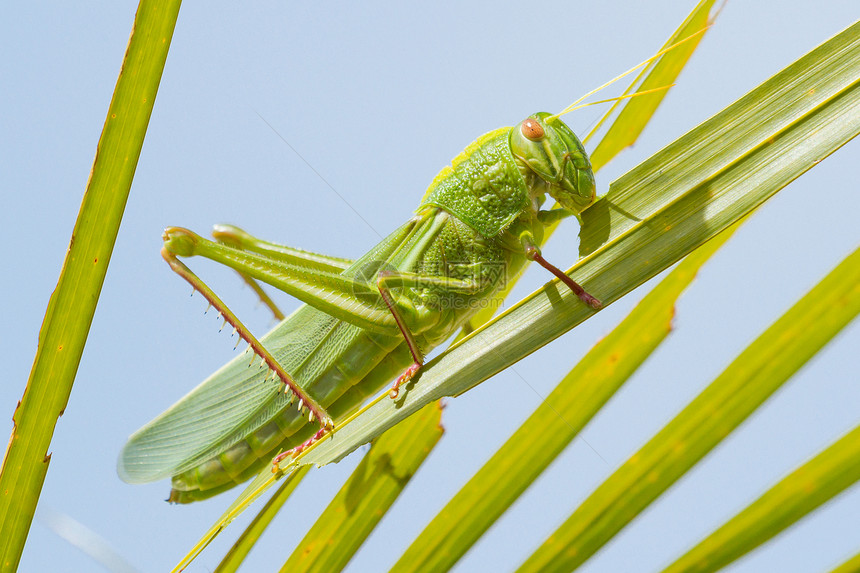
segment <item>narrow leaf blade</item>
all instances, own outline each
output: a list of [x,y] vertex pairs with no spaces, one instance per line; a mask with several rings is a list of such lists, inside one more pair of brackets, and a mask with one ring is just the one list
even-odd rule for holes
[[51,297],[40,332],[37,352],[26,389],[14,416],[14,426],[0,476],[0,560],[3,570],[15,570],[19,561],[50,461],[49,449],[56,421],[66,407],[106,273],[149,121],[176,21],[180,2],[176,0],[141,0],[126,53],[97,149],[89,180],[57,286]]

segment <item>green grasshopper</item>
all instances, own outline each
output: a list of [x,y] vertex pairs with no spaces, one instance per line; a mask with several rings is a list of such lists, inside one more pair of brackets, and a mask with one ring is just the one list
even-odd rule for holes
[[[169,265],[207,299],[248,346],[244,353],[227,363],[179,401],[130,437],[118,460],[118,474],[127,483],[145,483],[172,476],[171,502],[186,503],[209,498],[249,479],[270,463],[276,471],[280,461],[311,446],[395,378],[388,395],[394,400],[422,366],[425,354],[447,339],[483,307],[501,303],[500,291],[530,260],[538,263],[570,288],[584,304],[598,311],[602,304],[566,274],[543,258],[540,249],[546,229],[565,218],[578,215],[596,199],[594,173],[581,140],[558,118],[574,109],[664,90],[667,86],[579,105],[581,101],[703,33],[705,28],[670,46],[585,95],[558,114],[536,113],[512,128],[500,128],[479,137],[433,179],[413,217],[356,261],[321,255],[260,240],[228,224],[215,226],[213,242],[177,226],[165,229],[162,254]],[[243,276],[268,305],[268,298],[254,280],[266,282],[306,303],[258,340],[203,281],[177,257],[203,256],[233,268]],[[557,202],[556,208],[542,210],[547,194]]]
[[[169,501],[185,503],[210,497],[247,480],[267,464],[297,453],[333,429],[335,420],[342,418],[396,377],[389,393],[392,399],[419,370],[427,352],[451,336],[484,305],[498,303],[498,292],[529,261],[537,262],[565,283],[585,304],[599,310],[600,302],[540,255],[545,227],[569,216],[576,216],[595,200],[595,182],[588,156],[578,137],[556,116],[537,112],[513,128],[496,129],[477,139],[434,178],[413,217],[355,262],[263,242],[232,226],[215,226],[216,243],[179,227],[165,229],[162,253],[167,262],[214,306],[250,347],[129,438],[118,463],[120,477],[131,484],[173,477]],[[268,283],[306,303],[258,341],[218,297],[177,258],[203,256],[233,268],[246,277]],[[547,194],[562,208],[541,210]],[[262,366],[249,369],[249,360]]]

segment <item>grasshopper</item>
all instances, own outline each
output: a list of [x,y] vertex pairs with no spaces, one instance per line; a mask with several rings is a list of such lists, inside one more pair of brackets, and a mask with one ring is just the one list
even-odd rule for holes
[[[452,335],[483,306],[498,303],[499,290],[532,260],[563,281],[586,305],[599,310],[600,302],[540,254],[545,227],[579,213],[595,200],[595,182],[588,156],[578,137],[557,116],[542,112],[530,116],[514,127],[497,129],[479,137],[433,179],[413,217],[354,262],[261,241],[233,226],[216,225],[213,242],[181,227],[166,228],[162,254],[169,265],[207,299],[250,347],[236,357],[158,417],[131,436],[120,457],[117,470],[124,481],[138,483],[173,477],[169,501],[185,503],[213,496],[257,474],[279,452],[275,463],[302,450],[333,429],[335,423],[395,378],[389,392],[392,399],[419,371],[426,353]],[[202,256],[234,268],[247,278],[267,283],[306,303],[258,340],[203,281],[178,258]],[[549,195],[561,208],[541,209]]]

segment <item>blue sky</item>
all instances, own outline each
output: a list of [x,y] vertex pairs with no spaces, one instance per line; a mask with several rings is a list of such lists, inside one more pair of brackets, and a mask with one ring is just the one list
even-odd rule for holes
[[[625,2],[507,4],[503,3],[331,6],[259,2],[248,8],[231,2],[184,4],[109,272],[69,405],[57,428],[40,508],[66,514],[105,538],[114,549],[142,571],[162,571],[174,564],[233,499],[231,494],[185,508],[166,505],[167,482],[129,487],[115,476],[116,457],[128,435],[176,400],[232,355],[232,341],[159,257],[161,229],[178,224],[206,234],[213,223],[232,222],[264,238],[333,255],[355,258],[407,218],[436,172],[478,135],[541,110],[554,111],[653,53],[684,18],[694,3],[663,0],[633,6]],[[539,481],[458,565],[458,571],[509,569],[523,559],[609,474],[718,374],[731,359],[858,244],[857,141],[849,144],[766,203],[707,266],[678,304],[674,333],[583,433]],[[135,5],[129,1],[10,5],[0,27],[5,48],[0,59],[3,134],[0,157],[3,186],[2,232],[7,249],[3,286],[5,329],[0,353],[8,371],[0,388],[0,416],[11,431],[11,415],[26,383],[45,306],[57,279],[133,20]],[[787,472],[860,422],[859,326],[850,326],[744,425],[587,564],[582,571],[655,570],[671,560]],[[427,522],[531,411],[584,352],[615,325],[647,290],[647,285],[506,372],[448,404],[443,420],[446,435],[390,513],[351,564],[350,572],[389,567]],[[599,194],[610,182],[860,16],[856,3],[730,2],[638,143],[597,175]],[[856,487],[731,568],[737,572],[823,570],[855,551],[860,492]],[[251,557],[248,570],[271,570],[280,565],[357,462],[356,454],[307,480]],[[35,521],[19,570],[99,571],[99,565]],[[231,272],[202,262],[196,267],[257,333],[267,329],[271,320]],[[576,258],[578,228],[564,224],[544,253],[563,268]],[[211,546],[190,570],[209,572],[241,529],[247,515]],[[593,108],[565,118],[574,130],[583,134],[600,112]],[[512,296],[517,300],[549,279],[534,268]]]

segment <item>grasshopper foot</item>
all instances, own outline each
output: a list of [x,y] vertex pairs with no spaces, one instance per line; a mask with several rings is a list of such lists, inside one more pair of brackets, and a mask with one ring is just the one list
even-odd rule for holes
[[583,293],[577,296],[586,304],[596,310],[601,309],[603,305],[599,300],[588,293],[583,291]]
[[389,397],[392,399],[396,399],[399,394],[400,386],[410,381],[421,367],[421,364],[416,362],[411,365],[394,383],[389,392]]
[[321,428],[310,438],[301,444],[295,447],[276,455],[272,462],[273,466],[271,471],[276,474],[279,470],[278,464],[289,457],[295,457],[310,446],[320,440],[329,430],[329,426]]

